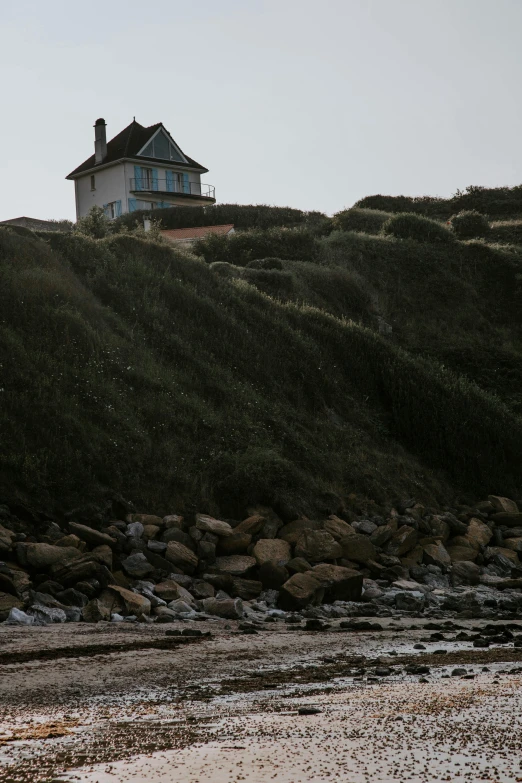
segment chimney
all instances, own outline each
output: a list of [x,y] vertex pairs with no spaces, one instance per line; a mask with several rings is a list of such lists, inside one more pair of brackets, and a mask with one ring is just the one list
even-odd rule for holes
[[99,164],[104,161],[107,155],[106,128],[106,124],[103,118],[97,119],[94,127],[95,129],[95,164]]

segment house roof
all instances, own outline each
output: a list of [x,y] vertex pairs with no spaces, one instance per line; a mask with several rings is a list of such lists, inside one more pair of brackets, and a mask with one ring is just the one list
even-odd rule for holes
[[187,228],[162,230],[161,235],[172,241],[197,239],[211,234],[222,235],[226,235],[234,229],[234,224],[226,224],[222,225],[218,225]]
[[[107,155],[101,163],[96,164],[94,153],[68,175],[66,179],[71,179],[90,170],[128,158],[134,158],[161,126],[168,133],[167,129],[160,123],[147,127],[143,126],[135,120],[107,143]],[[181,163],[175,164],[188,168],[193,168],[206,173],[207,169],[183,153],[188,163]],[[166,163],[163,159],[149,157],[140,155],[138,160]]]

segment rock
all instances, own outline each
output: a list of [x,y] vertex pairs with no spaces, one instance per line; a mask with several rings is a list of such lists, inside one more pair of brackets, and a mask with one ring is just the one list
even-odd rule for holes
[[183,591],[183,595],[188,591],[173,579],[169,579],[155,585],[154,590],[156,595],[163,600],[168,602],[182,597],[181,591]]
[[13,607],[9,612],[7,619],[3,622],[7,625],[24,626],[33,625],[35,618],[32,616],[27,614],[19,608]]
[[452,670],[451,675],[452,676],[462,676],[467,674],[467,673],[466,669],[462,668],[456,668]]
[[187,547],[176,541],[169,541],[165,555],[167,560],[173,563],[188,574],[193,573],[198,564],[198,557]]
[[516,552],[508,548],[500,547],[487,547],[484,552],[484,555],[486,562],[493,559],[496,555],[502,555],[510,561],[514,565],[519,565],[520,561]]
[[319,714],[323,711],[322,710],[318,708],[310,706],[303,706],[298,708],[298,714],[302,716],[307,716],[312,715]]
[[265,563],[270,562],[281,565],[285,565],[291,558],[291,546],[287,541],[279,539],[260,539],[254,546],[252,553],[256,560],[257,564],[261,566]]
[[214,564],[216,560],[216,546],[212,542],[206,541],[200,541],[198,544],[198,548],[197,552],[200,560],[205,566],[209,566]]
[[35,625],[45,625],[57,623],[65,623],[67,620],[67,615],[63,609],[54,607],[52,608],[39,603],[35,603],[27,609],[27,614],[33,617]]
[[9,614],[12,609],[17,609],[22,610],[24,605],[23,601],[16,597],[8,593],[0,592],[0,622],[4,621],[8,618]]
[[133,521],[128,524],[125,533],[125,535],[129,538],[141,539],[143,535],[144,531],[144,525],[139,521]]
[[[171,600],[168,604],[169,608],[174,608],[170,605],[176,601],[183,601],[187,604],[193,609],[197,606],[195,598],[192,595],[187,589],[182,586],[178,585],[175,598]],[[166,598],[162,600],[167,600]]]
[[74,547],[81,550],[85,549],[85,542],[82,542],[80,538],[76,534],[71,533],[71,534],[63,536],[54,542],[55,546],[70,547]]
[[361,520],[353,521],[352,526],[353,530],[357,533],[361,533],[370,536],[378,529],[378,526],[370,520],[366,519]]
[[142,615],[149,616],[151,609],[151,603],[147,598],[117,585],[110,585],[108,589],[120,596],[123,601],[127,615]]
[[234,531],[230,536],[221,538],[218,543],[217,548],[217,555],[228,555],[241,554],[246,552],[252,540],[252,535],[248,533]]
[[84,607],[89,601],[88,597],[77,589],[71,588],[67,589],[56,593],[55,598],[64,605],[71,606]]
[[508,527],[515,527],[522,526],[522,513],[517,512],[517,513],[500,512],[492,515],[491,519],[498,525],[504,525]]
[[152,552],[156,554],[162,554],[166,551],[167,547],[167,543],[161,541],[153,540],[149,540],[147,543],[147,549]]
[[182,599],[178,599],[173,601],[168,605],[168,609],[173,612],[175,616],[190,615],[194,615],[195,610],[193,604],[190,604]]
[[363,577],[361,573],[355,570],[325,563],[317,565],[310,572],[314,579],[316,579],[325,590],[324,599],[325,603],[332,603],[337,600],[344,601],[357,601],[361,600],[363,581]]
[[204,580],[194,580],[193,584],[191,588],[191,592],[196,599],[202,599],[215,596],[215,587],[208,582]]
[[504,548],[510,549],[518,554],[522,553],[522,537],[515,538],[509,538],[504,541]]
[[437,543],[431,543],[423,547],[423,562],[427,565],[432,565],[440,567],[444,571],[449,565],[450,567],[452,561],[450,555],[442,542]]
[[96,560],[107,567],[110,572],[112,570],[113,562],[113,558],[112,549],[107,545],[101,545],[92,549],[91,553]]
[[395,596],[395,604],[396,608],[403,611],[416,612],[422,612],[425,606],[425,595],[421,592],[400,591]]
[[404,591],[418,592],[425,593],[429,592],[429,588],[424,585],[419,584],[418,582],[402,579],[401,580],[397,580],[392,583],[392,587],[399,590]]
[[312,572],[294,574],[280,589],[279,602],[282,609],[289,611],[298,610],[312,604],[317,605],[321,603],[324,595],[325,589],[319,581],[312,574]]
[[156,538],[161,529],[158,525],[143,525],[143,538],[147,541],[149,541]]
[[342,548],[342,556],[351,561],[358,563],[365,563],[369,560],[375,560],[377,553],[375,547],[368,537],[363,534],[356,534],[347,536],[341,540],[340,544]]
[[480,567],[471,561],[461,561],[454,564],[451,573],[451,581],[453,586],[468,585],[475,585],[479,583],[480,577]]
[[73,534],[83,541],[92,546],[106,545],[114,547],[117,540],[108,535],[85,525],[74,522],[69,522],[69,528]]
[[0,524],[0,552],[4,553],[10,551],[12,546],[15,535],[12,531],[5,527]]
[[85,623],[96,623],[102,621],[109,621],[111,618],[111,614],[102,603],[98,599],[94,598],[84,605],[82,611],[82,617]]
[[[162,520],[162,523],[165,528],[177,527],[182,530],[183,526],[184,518],[178,515],[173,514],[165,516]],[[159,523],[154,523],[158,524],[159,527]]]
[[355,530],[352,526],[335,515],[331,515],[323,524],[323,529],[331,535],[335,540],[339,541],[346,536],[355,534]]
[[417,532],[414,528],[407,525],[402,525],[393,535],[386,548],[388,554],[400,557],[407,553],[416,546],[418,538]]
[[469,523],[467,532],[465,536],[473,547],[478,550],[480,547],[488,545],[493,535],[492,530],[483,522],[476,518],[472,518]]
[[206,598],[201,602],[205,612],[209,614],[228,619],[240,619],[243,615],[243,607],[242,600],[239,598],[220,600],[216,598]]
[[234,576],[243,576],[254,567],[255,567],[257,562],[255,558],[247,555],[234,555],[230,556],[225,556],[216,558],[215,566],[220,572]]
[[466,541],[466,544],[450,544],[454,539],[450,539],[447,547],[447,551],[450,556],[452,563],[463,561],[473,562],[476,558],[478,554],[478,551],[472,547],[470,543]]
[[[340,542],[336,541],[326,530],[304,530],[299,537],[295,546],[295,556],[304,558],[311,563],[316,563],[343,557],[343,548]],[[343,541],[355,538],[355,536],[347,536]]]
[[404,567],[409,568],[419,565],[422,562],[424,554],[424,547],[418,544],[404,556],[401,558],[401,562]]
[[397,530],[397,522],[392,523],[377,527],[375,531],[370,535],[370,540],[374,546],[382,548],[388,543]]
[[517,504],[513,501],[507,498],[499,496],[489,495],[488,500],[491,504],[496,512],[518,513],[519,510]]
[[196,527],[200,530],[211,533],[219,537],[227,537],[233,534],[233,528],[228,523],[203,514],[196,514]]
[[278,533],[279,538],[287,542],[292,545],[296,544],[303,531],[312,530],[319,530],[321,527],[321,523],[304,518],[293,521],[281,527]]
[[430,519],[429,524],[430,533],[433,537],[442,539],[441,540],[445,543],[450,536],[450,528],[447,522],[439,516],[435,515]]
[[255,514],[240,522],[234,529],[234,533],[246,533],[252,536],[260,532],[266,522],[266,517],[259,514]]
[[266,561],[259,567],[259,578],[263,588],[268,589],[274,589],[278,590],[288,579],[290,575],[285,566],[273,561]]
[[74,547],[62,547],[44,543],[30,543],[26,545],[26,556],[28,564],[34,568],[40,570],[45,570],[53,566],[65,563],[75,559],[81,557],[79,551]]
[[[192,536],[176,527],[173,527],[166,530],[162,535],[162,542],[167,544],[172,541],[176,541],[182,544],[193,552],[195,553],[197,548],[197,543]],[[198,530],[202,537],[203,536],[202,532]]]
[[154,566],[150,563],[142,552],[136,552],[122,561],[122,566],[126,574],[131,577],[141,579],[154,571]]
[[259,596],[263,590],[264,586],[261,581],[244,579],[237,577],[232,580],[230,589],[231,595],[243,599],[241,600],[249,601]]
[[297,557],[291,559],[286,565],[287,570],[291,573],[303,573],[312,569],[311,565],[308,561],[301,557]]

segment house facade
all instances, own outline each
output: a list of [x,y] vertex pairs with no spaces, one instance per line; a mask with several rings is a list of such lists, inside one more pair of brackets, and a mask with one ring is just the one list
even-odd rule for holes
[[185,154],[172,138],[161,122],[147,128],[134,121],[110,141],[106,141],[106,123],[101,117],[95,124],[95,153],[66,177],[75,183],[76,215],[78,219],[85,216],[93,206],[102,207],[110,220],[125,213],[141,210],[152,210],[175,206],[197,206],[215,203],[215,187],[201,183],[201,175],[207,173],[207,169]]

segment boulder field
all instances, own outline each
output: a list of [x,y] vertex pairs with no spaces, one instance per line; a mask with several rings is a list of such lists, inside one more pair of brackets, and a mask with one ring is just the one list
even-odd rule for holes
[[435,511],[409,499],[383,515],[359,515],[349,512],[322,519],[298,518],[283,522],[271,508],[257,508],[245,520],[218,519],[200,512],[192,516],[138,514],[123,500],[113,500],[103,512],[97,507],[78,509],[57,520],[21,507],[0,506],[0,622],[22,625],[43,625],[60,622],[168,622],[215,617],[226,619],[288,617],[299,612],[309,617],[331,617],[403,615],[493,617],[515,616],[522,611],[522,513],[512,499],[492,495],[473,505]]

